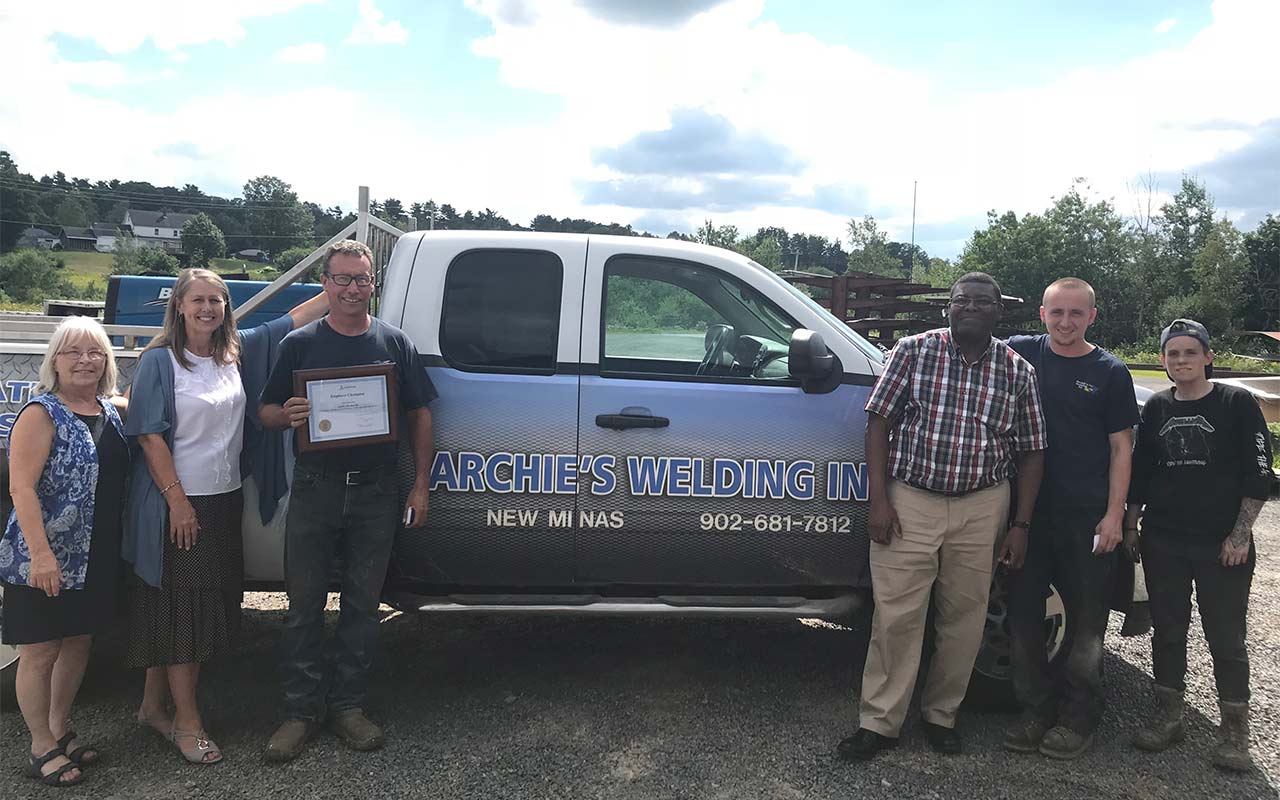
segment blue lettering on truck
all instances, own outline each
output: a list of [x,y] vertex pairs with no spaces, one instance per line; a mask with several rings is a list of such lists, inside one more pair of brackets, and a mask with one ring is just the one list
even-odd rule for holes
[[[626,457],[625,468],[631,496],[814,500],[820,497],[832,501],[866,501],[868,497],[867,472],[864,462],[828,462],[821,468],[810,460],[744,459],[635,455]],[[611,454],[587,455],[500,452],[487,455],[466,451],[437,451],[430,473],[430,489],[452,492],[492,492],[502,494],[577,494],[581,477],[587,478],[593,496],[612,494],[618,486],[617,457]]]

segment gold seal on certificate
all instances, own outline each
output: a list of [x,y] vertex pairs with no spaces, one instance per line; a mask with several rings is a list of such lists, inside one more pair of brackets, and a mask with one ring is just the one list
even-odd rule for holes
[[350,367],[302,370],[293,371],[294,395],[308,399],[311,409],[308,424],[297,429],[297,444],[299,452],[305,452],[396,441],[398,435],[397,424],[399,415],[398,388],[394,363]]

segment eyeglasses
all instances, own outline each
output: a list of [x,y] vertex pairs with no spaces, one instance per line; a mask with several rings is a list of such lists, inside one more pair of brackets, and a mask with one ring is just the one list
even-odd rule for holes
[[373,278],[370,274],[366,273],[356,275],[344,274],[338,274],[324,273],[329,279],[339,286],[348,286],[354,282],[359,287],[366,287],[372,284]]
[[82,351],[78,349],[71,348],[58,351],[57,355],[77,362],[87,356],[91,362],[99,362],[104,360],[107,355],[104,351],[94,349],[86,351]]
[[950,306],[954,308],[963,308],[969,305],[973,305],[980,310],[989,310],[995,307],[999,301],[988,297],[970,297],[962,295],[958,295],[951,298],[949,302]]

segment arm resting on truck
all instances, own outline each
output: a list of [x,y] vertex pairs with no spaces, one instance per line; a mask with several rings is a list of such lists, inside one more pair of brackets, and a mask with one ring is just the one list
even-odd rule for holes
[[328,296],[324,291],[320,291],[317,295],[292,308],[287,313],[293,320],[293,328],[297,329],[324,316],[329,311],[329,303]]
[[37,490],[37,486],[51,452],[55,431],[53,420],[43,406],[33,404],[26,407],[33,410],[28,413],[21,413],[14,424],[9,437],[10,491],[18,523],[31,558],[29,585],[44,592],[51,597],[57,596],[61,587],[62,576],[60,567],[51,549],[43,523],[43,514]]
[[196,513],[185,493],[177,475],[172,455],[161,433],[139,434],[137,441],[143,453],[149,473],[168,504],[171,540],[181,549],[189,549],[196,543],[199,527]]

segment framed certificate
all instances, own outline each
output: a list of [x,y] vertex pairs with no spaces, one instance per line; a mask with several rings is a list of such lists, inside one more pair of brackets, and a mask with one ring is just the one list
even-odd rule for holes
[[394,363],[350,367],[301,370],[293,371],[294,395],[307,399],[310,404],[310,414],[307,424],[297,428],[297,446],[299,453],[397,441],[398,435],[399,395]]

